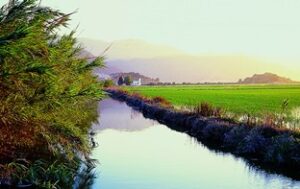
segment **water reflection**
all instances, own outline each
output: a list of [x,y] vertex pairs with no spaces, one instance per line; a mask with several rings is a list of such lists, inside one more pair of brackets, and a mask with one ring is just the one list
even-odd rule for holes
[[155,125],[156,121],[149,119],[145,119],[142,114],[137,111],[133,109],[128,107],[125,103],[120,102],[111,100],[112,99],[106,99],[102,101],[101,100],[98,110],[99,115],[100,115],[98,119],[98,123],[93,124],[93,130],[98,131],[109,129],[113,129],[115,130],[132,132],[135,131],[140,131]]
[[96,176],[95,169],[97,161],[93,160],[87,160],[86,162],[82,162],[82,164],[78,173],[76,176],[74,183],[73,189],[90,189],[94,183],[95,179],[97,178]]
[[[100,125],[93,125],[100,132],[95,136],[95,140],[101,145],[93,151],[92,158],[99,160],[100,164],[96,167],[97,178],[91,188],[114,189],[114,188],[131,189],[184,189],[213,188],[232,189],[236,188],[251,189],[263,189],[267,188],[274,189],[300,189],[300,183],[285,177],[263,171],[250,166],[241,159],[227,153],[214,152],[208,149],[187,135],[170,130],[165,126],[144,118],[141,114],[134,111],[123,103],[107,99],[101,103],[101,120]],[[131,132],[119,132],[125,130]]]

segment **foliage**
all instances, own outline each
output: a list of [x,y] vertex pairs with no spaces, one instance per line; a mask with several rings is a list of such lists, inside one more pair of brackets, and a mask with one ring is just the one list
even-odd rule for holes
[[119,87],[120,86],[124,84],[124,79],[121,75],[121,77],[119,77],[118,82]]
[[202,138],[205,140],[213,141],[216,144],[222,144],[224,139],[225,133],[229,131],[231,128],[225,125],[220,125],[222,124],[213,123],[215,124],[208,124],[202,131]]
[[229,132],[225,133],[224,138],[224,146],[227,148],[234,148],[246,137],[249,132],[250,128],[246,126],[235,126],[237,127],[233,127]]
[[105,88],[114,86],[114,81],[110,79],[106,79],[103,83],[103,87],[105,87]]
[[[59,160],[56,164],[71,162],[76,158],[78,152],[85,154],[89,151],[87,134],[91,121],[95,121],[96,111],[95,101],[102,97],[101,84],[92,73],[93,68],[103,66],[103,58],[100,57],[90,63],[84,58],[80,58],[79,54],[82,49],[78,44],[74,36],[75,32],[61,36],[57,34],[59,28],[67,25],[70,15],[59,12],[47,7],[38,7],[36,0],[13,1],[12,7],[3,7],[0,11],[0,129],[1,136],[0,141],[0,159],[4,166],[17,158],[32,160],[42,159],[53,164],[55,160]],[[63,169],[57,172],[64,172]]]
[[271,144],[265,154],[265,156],[264,158],[269,161],[283,163],[287,161],[290,161],[291,156],[292,157],[291,153],[292,153],[296,146],[296,141],[292,136],[285,134],[284,135],[280,135],[272,138],[272,140]]
[[74,160],[70,162],[64,162],[56,161],[52,162],[40,160],[37,160],[31,163],[25,160],[20,159],[7,164],[3,166],[0,166],[0,171],[4,174],[0,174],[1,178],[6,178],[6,180],[3,179],[1,182],[7,185],[15,185],[26,184],[30,183],[41,188],[71,188],[73,184],[73,179],[75,176],[79,160]]
[[238,146],[237,150],[238,148],[239,153],[244,154],[257,154],[262,153],[266,150],[267,146],[271,143],[270,142],[267,138],[266,139],[260,131],[259,129],[252,129],[249,133]]
[[221,117],[224,113],[222,112],[224,112],[221,108],[217,107],[213,107],[212,105],[207,102],[201,102],[200,104],[195,106],[194,108],[194,112],[195,114],[207,117],[215,116],[216,117]]
[[171,103],[166,99],[162,97],[158,96],[157,97],[153,97],[152,100],[153,103],[162,105],[163,106],[167,107],[171,107]]
[[124,83],[128,86],[132,84],[133,80],[132,80],[131,76],[126,76],[124,79]]

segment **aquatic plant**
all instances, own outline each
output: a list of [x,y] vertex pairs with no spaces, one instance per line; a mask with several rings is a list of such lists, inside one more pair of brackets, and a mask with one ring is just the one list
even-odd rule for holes
[[225,125],[226,124],[215,123],[211,123],[204,127],[203,131],[202,129],[201,136],[199,136],[205,140],[212,142],[215,144],[222,144],[225,136],[225,133],[232,129],[232,128]]
[[262,154],[269,144],[270,142],[270,140],[266,139],[259,130],[255,129],[252,129],[244,139],[238,144],[237,148],[237,152],[240,154],[254,156],[258,156]]
[[201,103],[195,106],[194,108],[194,112],[195,114],[207,117],[215,116],[216,117],[221,117],[225,111],[222,108],[218,107],[212,107],[214,106],[207,102],[201,102]]
[[75,175],[77,170],[78,164],[80,161],[79,159],[75,159],[69,162],[63,162],[58,160],[51,162],[44,160],[37,160],[32,162],[22,159],[11,162],[5,165],[0,166],[0,170],[2,174],[0,176],[1,184],[5,186],[15,187],[17,186],[19,187],[27,185],[28,186],[33,186],[41,188],[71,188],[73,184]]
[[224,138],[224,147],[226,148],[230,148],[235,149],[243,140],[248,134],[251,128],[247,127],[249,126],[242,125],[240,126],[236,126],[232,128],[229,132],[225,133]]
[[298,108],[294,108],[291,112],[292,119],[293,118],[296,120],[300,120],[300,107],[296,107]]
[[266,150],[264,156],[264,161],[270,162],[278,164],[283,164],[286,162],[291,161],[292,156],[293,157],[291,153],[295,150],[296,146],[296,140],[291,135],[287,134],[282,134],[284,135],[279,135],[272,138],[271,143]]
[[166,107],[170,107],[171,105],[171,103],[166,99],[160,96],[155,96],[157,97],[154,97],[151,99],[153,103],[161,105]]
[[[78,161],[78,153],[87,155],[90,149],[88,141],[88,131],[92,121],[96,120],[97,113],[96,108],[96,101],[103,97],[102,85],[92,73],[94,68],[103,66],[103,57],[98,57],[92,63],[80,57],[81,48],[74,36],[74,31],[64,35],[58,35],[58,30],[67,25],[71,15],[46,7],[39,6],[36,0],[11,1],[10,6],[3,6],[0,10],[0,130],[0,157],[1,167],[13,173],[8,176],[2,174],[1,179],[5,179],[12,184],[17,180],[25,180],[24,174],[30,172],[38,179],[41,174],[33,174],[43,170],[43,174],[50,177],[40,179],[48,182],[41,184],[49,187],[53,185],[64,188],[65,183],[72,181]],[[42,168],[37,170],[35,163],[38,159],[44,162]],[[15,159],[23,159],[30,164],[15,162]],[[15,173],[15,177],[10,176]]]
[[292,120],[291,123],[293,126],[291,127],[295,130],[298,130],[299,132],[300,128],[300,107],[296,107],[298,108],[294,108],[291,112],[291,116]]

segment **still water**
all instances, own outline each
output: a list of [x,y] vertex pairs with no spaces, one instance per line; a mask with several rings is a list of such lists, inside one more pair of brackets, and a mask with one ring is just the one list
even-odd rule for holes
[[100,102],[99,110],[100,114],[99,123],[92,126],[97,133],[95,139],[100,145],[93,150],[92,158],[97,159],[99,163],[96,169],[97,178],[95,180],[92,188],[97,189],[205,189],[300,189],[300,182],[286,177],[267,173],[250,166],[246,163],[241,158],[237,158],[230,154],[217,153],[204,146],[185,134],[173,131],[155,121],[144,118],[142,114],[129,107],[124,103],[108,99]]

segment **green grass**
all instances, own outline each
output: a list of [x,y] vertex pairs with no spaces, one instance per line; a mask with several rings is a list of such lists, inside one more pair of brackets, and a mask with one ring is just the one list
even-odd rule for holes
[[208,102],[215,106],[221,107],[232,113],[239,114],[245,114],[249,113],[252,115],[260,116],[270,112],[280,112],[282,103],[285,99],[289,99],[288,111],[290,112],[294,109],[300,107],[300,85],[200,85],[184,86],[177,85],[173,86],[152,86],[130,87],[126,87],[126,89],[132,92],[137,92],[148,97],[159,96],[164,97],[176,106],[193,106],[202,102]]

